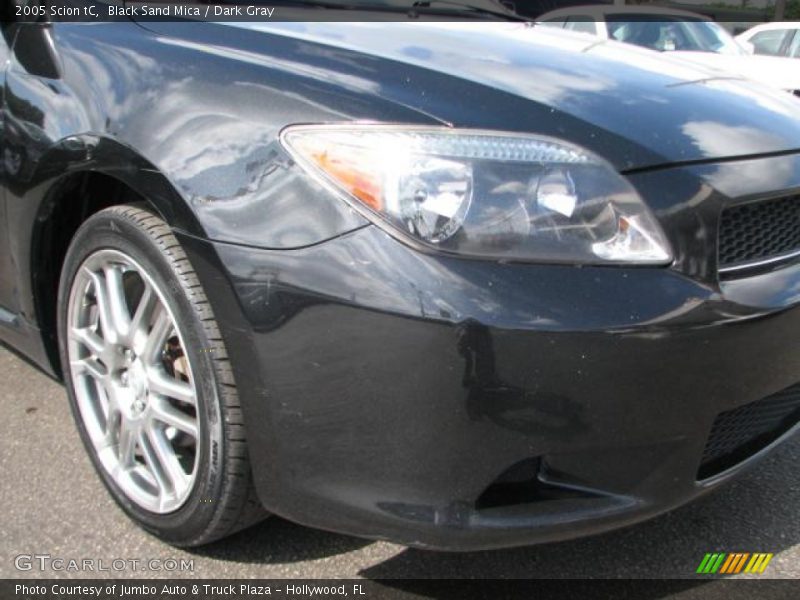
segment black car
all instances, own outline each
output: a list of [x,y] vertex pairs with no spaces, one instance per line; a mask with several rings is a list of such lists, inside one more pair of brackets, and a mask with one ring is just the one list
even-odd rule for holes
[[700,496],[750,466],[795,430],[800,413],[800,101],[741,80],[707,73],[647,50],[516,23],[225,23],[136,20],[111,23],[4,23],[2,46],[2,220],[0,228],[0,338],[49,373],[63,379],[86,450],[115,501],[140,525],[174,545],[203,545],[273,513],[310,526],[424,547],[460,550],[508,546],[581,536],[640,521]]

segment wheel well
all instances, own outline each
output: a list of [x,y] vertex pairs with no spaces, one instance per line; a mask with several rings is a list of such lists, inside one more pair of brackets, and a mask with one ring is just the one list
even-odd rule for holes
[[33,247],[31,269],[35,308],[46,351],[54,372],[57,376],[62,377],[58,346],[57,309],[58,290],[62,267],[70,243],[81,224],[94,214],[108,207],[121,204],[143,204],[156,211],[154,206],[126,184],[111,176],[96,172],[87,172],[72,175],[65,178],[48,194],[40,210],[32,242]]

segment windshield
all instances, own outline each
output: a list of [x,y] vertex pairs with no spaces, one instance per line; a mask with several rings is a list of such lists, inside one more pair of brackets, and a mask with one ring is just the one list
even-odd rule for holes
[[609,35],[612,39],[641,46],[659,51],[683,51],[706,52],[734,55],[743,55],[747,52],[717,23],[698,20],[678,20],[652,21],[652,15],[617,14],[607,16]]

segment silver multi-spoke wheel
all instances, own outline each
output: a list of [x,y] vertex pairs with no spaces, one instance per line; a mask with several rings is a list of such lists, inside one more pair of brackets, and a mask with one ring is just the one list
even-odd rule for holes
[[160,514],[172,512],[181,507],[192,492],[197,474],[201,441],[196,388],[189,361],[184,352],[184,340],[162,292],[143,268],[127,255],[116,250],[100,250],[87,257],[75,275],[70,291],[67,312],[67,352],[79,413],[101,465],[129,499],[148,511]]
[[58,296],[58,344],[67,392],[80,434],[93,463],[113,499],[137,524],[166,542],[179,546],[195,546],[208,543],[252,524],[266,515],[257,497],[251,472],[242,409],[222,333],[199,276],[168,223],[143,203],[105,207],[86,219],[72,237],[61,271]]

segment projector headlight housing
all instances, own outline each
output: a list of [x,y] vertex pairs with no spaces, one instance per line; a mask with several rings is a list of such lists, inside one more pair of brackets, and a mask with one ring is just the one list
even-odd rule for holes
[[672,252],[663,230],[629,182],[608,163],[589,151],[567,142],[543,136],[474,130],[427,127],[348,124],[291,126],[283,131],[280,140],[297,163],[374,221],[401,239],[443,252],[479,258],[548,263],[666,265],[672,262]]

